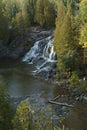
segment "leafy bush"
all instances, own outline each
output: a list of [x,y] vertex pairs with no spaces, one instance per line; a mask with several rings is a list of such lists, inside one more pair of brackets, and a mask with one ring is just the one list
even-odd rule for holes
[[70,84],[73,86],[77,87],[79,84],[79,78],[76,72],[74,72],[76,71],[72,72],[72,74],[70,78]]
[[87,81],[83,79],[80,81],[79,90],[80,88],[80,90],[85,92],[86,91],[87,93]]

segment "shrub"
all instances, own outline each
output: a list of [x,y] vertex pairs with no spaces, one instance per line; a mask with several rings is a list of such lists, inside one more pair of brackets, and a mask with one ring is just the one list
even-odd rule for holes
[[77,87],[79,84],[79,78],[76,72],[74,72],[76,71],[72,72],[72,74],[70,78],[70,84],[75,87]]

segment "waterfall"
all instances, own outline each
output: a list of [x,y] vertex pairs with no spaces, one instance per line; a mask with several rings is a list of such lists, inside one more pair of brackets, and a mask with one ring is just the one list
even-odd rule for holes
[[55,60],[55,55],[53,43],[53,39],[50,39],[48,43],[47,42],[47,46],[46,44],[43,52],[44,58],[48,58],[46,59],[50,60],[50,62],[54,62]]
[[26,52],[28,53],[24,56],[22,61],[27,62],[29,64],[34,64],[36,66],[36,70],[33,71],[34,76],[35,75],[38,75],[44,77],[44,75],[47,80],[50,76],[50,73],[53,74],[51,73],[55,71],[54,67],[56,66],[56,55],[54,51],[53,40],[52,36],[50,36],[46,38],[38,41],[34,43],[33,47],[28,51],[30,52]]
[[38,40],[35,44],[25,56],[24,55],[23,61],[25,61],[29,62],[33,59],[37,57],[39,54],[38,52],[39,48],[39,44],[38,46],[39,42]]

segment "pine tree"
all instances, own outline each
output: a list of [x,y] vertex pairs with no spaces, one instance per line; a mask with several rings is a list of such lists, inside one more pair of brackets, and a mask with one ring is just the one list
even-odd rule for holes
[[4,44],[7,44],[9,39],[9,25],[7,17],[4,16],[2,12],[2,8],[0,8],[0,40],[2,40]]
[[75,63],[74,65],[76,59],[75,59],[77,44],[76,31],[75,26],[76,28],[75,21],[75,20],[72,14],[72,10],[70,6],[69,5],[66,9],[63,3],[61,2],[60,2],[58,10],[58,15],[56,23],[56,28],[54,36],[54,43],[55,49],[58,55],[58,68],[60,71],[64,71],[64,70],[66,71],[68,69],[72,69],[72,71],[75,67]]
[[29,16],[28,12],[28,8],[27,3],[28,5],[27,1],[19,1],[19,10],[17,14],[16,12],[16,16],[12,19],[12,24],[15,31],[20,34],[24,34],[26,32],[27,28],[31,26],[30,16]]
[[[62,43],[61,45],[62,41],[61,34],[62,36],[61,32],[62,26],[66,12],[66,11],[65,7],[61,1],[60,1],[58,5],[57,17],[56,22],[56,28],[54,34],[54,44],[55,50],[58,56],[58,64],[60,61],[60,69],[64,68],[63,67],[63,65],[61,61],[61,58],[59,58],[59,55],[61,56],[62,51],[61,53],[62,49]],[[59,69],[59,64],[58,67]],[[59,54],[59,53],[60,53],[61,54]]]
[[7,92],[6,86],[7,87],[5,82],[1,76],[0,77],[0,130],[12,130],[12,117],[13,119],[14,112],[10,103],[10,97],[8,93]]
[[79,13],[80,25],[81,26],[80,29],[80,44],[83,44],[81,45],[85,46],[83,45],[87,43],[87,0],[82,0],[80,3],[80,9]]
[[43,27],[44,26],[53,26],[55,22],[55,11],[52,4],[48,1],[50,0],[43,0],[45,1],[41,0],[37,0],[36,6],[36,10],[35,21]]
[[43,26],[45,22],[44,13],[44,9],[43,0],[37,0],[36,7],[35,21],[41,25],[39,26]]
[[[80,37],[79,40],[80,38],[79,43],[82,47],[83,49],[84,47],[83,53],[84,59],[83,57],[84,60],[83,61],[86,66],[87,64],[87,0],[82,0],[80,3],[80,7],[79,5],[80,8],[78,18],[79,16],[80,24],[80,30],[79,28],[80,32]],[[85,73],[87,73],[87,70],[85,69]],[[85,68],[87,67],[83,67]]]

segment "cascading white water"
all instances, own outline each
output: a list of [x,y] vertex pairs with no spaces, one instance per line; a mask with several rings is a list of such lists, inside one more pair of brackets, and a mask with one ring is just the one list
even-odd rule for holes
[[53,39],[50,39],[46,46],[45,47],[43,52],[44,58],[48,58],[47,59],[51,61],[49,62],[54,62],[55,60],[55,55],[53,43]]
[[36,70],[32,72],[35,74],[39,74],[44,73],[44,75],[49,74],[47,73],[51,71],[52,73],[53,67],[56,63],[56,55],[54,51],[53,40],[52,36],[50,36],[46,38],[38,41],[36,42],[35,43],[33,47],[28,51],[30,52],[26,52],[28,53],[24,56],[23,61],[25,61],[30,64],[31,63],[32,63],[36,66]]
[[32,48],[31,48],[29,52],[26,52],[28,53],[24,56],[23,61],[27,61],[28,62],[29,61],[30,63],[30,59],[35,58],[38,56],[38,51],[39,47],[38,43],[39,45],[39,41],[37,41]]

